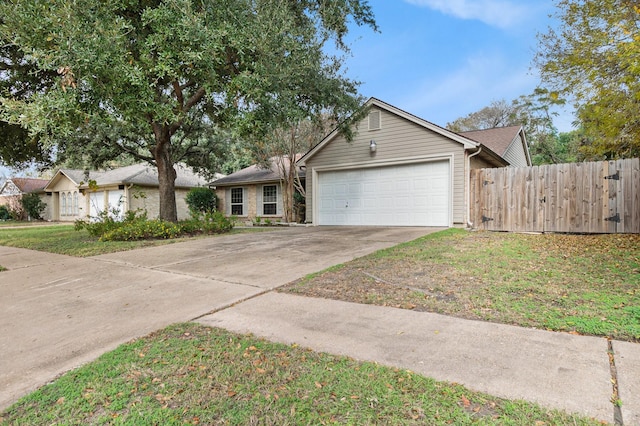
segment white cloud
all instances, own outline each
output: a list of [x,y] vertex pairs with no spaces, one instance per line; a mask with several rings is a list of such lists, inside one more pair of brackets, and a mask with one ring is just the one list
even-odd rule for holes
[[503,99],[509,102],[517,97],[531,93],[537,82],[536,76],[531,75],[525,66],[513,67],[508,65],[507,60],[499,54],[488,54],[480,52],[466,60],[463,66],[446,74],[415,83],[414,88],[408,96],[396,100],[398,106],[423,118],[442,126],[449,122],[489,105],[491,101]]
[[404,0],[408,3],[418,6],[431,8],[445,14],[453,16],[457,18],[471,20],[478,20],[492,26],[503,28],[511,28],[523,22],[529,16],[530,12],[528,7],[522,4],[517,4],[507,0]]

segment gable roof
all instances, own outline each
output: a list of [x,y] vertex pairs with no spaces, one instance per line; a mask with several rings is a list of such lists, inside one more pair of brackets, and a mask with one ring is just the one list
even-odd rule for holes
[[[363,108],[367,108],[376,107],[387,111],[401,117],[422,127],[432,131],[460,144],[466,149],[478,148],[481,144],[455,132],[449,130],[423,119],[380,100],[372,97],[364,104]],[[303,163],[307,161],[340,134],[337,127],[321,141],[304,155],[298,162]]]
[[[89,180],[95,180],[98,186],[128,184],[144,186],[159,186],[157,169],[149,164],[145,163],[139,163],[133,165],[118,168],[106,171],[89,171],[88,174],[84,170],[72,169],[60,169],[48,183],[45,188],[50,187],[64,176],[70,180],[80,188],[87,188]],[[176,164],[175,168],[177,176],[175,183],[175,188],[188,188],[206,185],[206,180],[194,172],[189,168],[182,164]]]
[[16,177],[7,179],[0,191],[0,193],[4,192],[6,187],[12,184],[22,193],[27,193],[37,191],[42,191],[48,182],[49,181],[45,179],[29,178],[20,178]]
[[473,140],[481,143],[500,155],[503,156],[511,144],[516,141],[517,138],[523,129],[522,126],[509,126],[507,127],[502,127],[479,130],[462,132],[459,132],[459,134]]
[[[273,157],[269,159],[269,168],[268,168],[255,164],[216,180],[209,184],[213,186],[225,186],[245,184],[254,184],[262,182],[276,182],[281,180],[281,174],[277,164],[276,165],[277,157]],[[303,179],[305,175],[304,170],[299,170],[298,175]],[[298,161],[301,158],[302,154],[296,154],[294,161]],[[287,167],[289,163],[285,161],[285,167]],[[288,158],[288,156],[283,156],[284,158]]]

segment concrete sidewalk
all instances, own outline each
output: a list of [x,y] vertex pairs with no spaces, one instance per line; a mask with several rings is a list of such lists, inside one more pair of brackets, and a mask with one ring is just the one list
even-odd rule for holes
[[[544,406],[575,412],[613,423],[612,379],[606,339],[542,331],[476,321],[470,321],[434,314],[281,294],[269,291],[298,277],[436,231],[436,229],[322,227],[318,228],[295,228],[269,233],[228,235],[87,258],[77,258],[0,246],[0,264],[10,269],[0,274],[0,409],[66,371],[92,359],[126,341],[174,323],[199,318],[202,323],[244,333],[249,332],[273,340],[409,369],[435,379],[461,383],[469,388],[502,397],[537,402]],[[640,425],[640,344],[612,341],[624,425]]]
[[[437,314],[350,303],[270,292],[199,319],[200,323],[242,333],[250,333],[271,340],[290,344],[294,343],[316,350],[408,369],[435,379],[463,384],[470,389],[509,399],[521,399],[614,423],[614,406],[611,401],[613,389],[607,339],[580,336],[449,317]],[[640,344],[613,341],[624,425],[640,425]]]

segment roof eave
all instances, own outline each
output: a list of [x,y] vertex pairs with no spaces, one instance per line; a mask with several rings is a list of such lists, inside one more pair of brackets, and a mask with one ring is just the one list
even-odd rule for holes
[[496,153],[486,146],[485,145],[481,145],[482,150],[481,152],[481,156],[487,157],[487,156],[494,161],[494,165],[501,166],[509,166],[510,164],[508,161],[501,156]]
[[264,180],[248,180],[235,182],[225,183],[219,183],[215,181],[209,183],[208,186],[219,187],[217,186],[224,187],[238,186],[249,185],[253,185],[265,183],[279,183],[281,179],[266,179]]
[[[481,144],[463,136],[434,124],[402,110],[376,98],[372,97],[364,104],[362,108],[370,108],[373,106],[386,110],[418,125],[448,138],[463,145],[464,149],[478,148]],[[297,165],[304,165],[308,161],[319,151],[333,140],[339,133],[337,126],[333,131],[297,161]]]

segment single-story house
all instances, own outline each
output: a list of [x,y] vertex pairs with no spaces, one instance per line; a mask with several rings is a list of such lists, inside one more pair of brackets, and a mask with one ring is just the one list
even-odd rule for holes
[[[258,217],[273,220],[283,220],[283,204],[282,169],[276,158],[271,158],[268,165],[252,165],[212,182],[210,186],[214,187],[218,198],[218,210],[228,216],[233,215],[248,222],[252,221]],[[284,156],[283,162],[285,173],[289,170],[287,166],[289,164],[288,157]],[[299,179],[304,182],[304,170],[298,170]],[[298,154],[297,159],[302,156]]]
[[[157,169],[146,162],[106,171],[88,171],[72,169],[59,169],[43,190],[51,196],[51,213],[48,219],[56,221],[72,221],[95,217],[107,209],[113,216],[122,217],[126,211],[146,210],[149,218],[156,218],[159,213],[159,197]],[[185,200],[186,194],[191,188],[206,185],[208,181],[183,165],[175,165],[177,176],[175,183],[178,220],[189,218],[188,207]]]
[[47,205],[47,209],[43,213],[43,217],[48,217],[49,211],[49,197],[45,196],[44,188],[49,181],[45,179],[29,178],[24,178],[14,177],[6,180],[0,189],[0,205],[5,205],[11,210],[18,211],[22,211],[21,199],[22,200],[22,195],[34,192],[38,194],[42,200]]
[[[494,167],[523,167],[532,165],[524,131],[521,126],[515,126],[461,133],[450,131],[372,97],[365,105],[369,114],[355,126],[355,138],[349,142],[336,129],[296,162],[305,181],[306,203],[306,222],[316,225],[438,226],[469,226],[469,178],[471,169]],[[264,168],[254,165],[214,182],[224,214],[250,218],[257,216],[280,218],[282,205],[280,175],[274,167]]]
[[306,169],[306,221],[315,225],[441,226],[469,226],[469,178],[471,169],[491,167],[526,166],[531,164],[525,136],[521,127],[514,127],[459,134],[436,125],[375,98],[371,98],[366,104],[368,115],[356,125],[356,136],[349,142],[336,129],[300,159],[298,165]]

